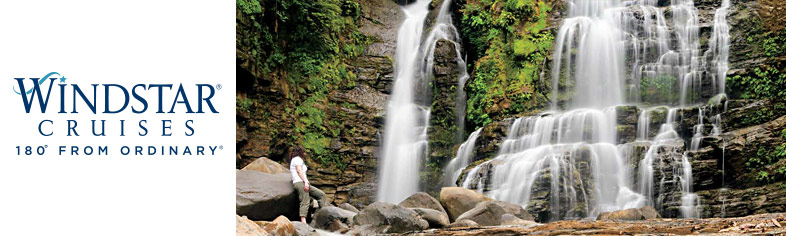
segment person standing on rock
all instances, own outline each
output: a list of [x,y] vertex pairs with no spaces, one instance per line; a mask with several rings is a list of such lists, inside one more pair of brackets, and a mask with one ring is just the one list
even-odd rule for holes
[[310,185],[306,174],[307,168],[302,158],[304,155],[304,151],[302,147],[296,145],[290,153],[290,166],[289,168],[291,173],[294,189],[297,191],[299,199],[299,215],[302,223],[306,223],[306,218],[311,200],[311,197],[315,198],[318,202],[320,208],[325,206],[325,200],[326,196],[324,192]]

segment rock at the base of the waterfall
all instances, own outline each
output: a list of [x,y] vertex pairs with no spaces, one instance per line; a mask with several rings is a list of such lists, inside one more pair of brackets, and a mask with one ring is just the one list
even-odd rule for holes
[[610,212],[603,212],[598,215],[597,220],[626,220],[630,221],[635,220],[643,220],[644,218],[641,212],[638,208],[632,208]]
[[428,222],[430,228],[441,228],[447,226],[450,222],[448,215],[444,212],[432,209],[426,208],[409,208],[417,213],[420,217]]
[[244,216],[242,217],[236,214],[236,236],[265,236],[270,235],[262,229],[259,225]]
[[426,208],[436,210],[447,214],[447,213],[438,200],[428,194],[424,192],[417,192],[404,200],[398,205],[408,208]]
[[314,215],[313,223],[314,227],[319,229],[323,229],[334,232],[343,230],[348,228],[349,225],[352,225],[353,218],[357,213],[346,210],[336,207],[328,206],[318,210]]
[[269,174],[289,173],[289,169],[276,162],[265,157],[260,157],[255,160],[241,169],[242,170],[253,170],[258,171]]
[[515,215],[506,213],[501,216],[501,221],[500,225],[505,226],[529,227],[538,225],[539,224],[534,221],[530,220],[525,220],[521,219]]
[[346,224],[337,219],[335,219],[324,225],[321,229],[326,231],[339,233],[343,234],[349,231],[350,227]]
[[646,207],[639,208],[639,210],[643,218],[647,220],[661,218],[660,214],[652,207],[650,206],[644,206]]
[[284,174],[268,174],[257,171],[245,170],[236,171],[236,213],[239,215],[246,215],[249,219],[256,220],[271,220],[280,215],[284,215],[293,219],[298,218],[298,198],[292,186],[291,177],[288,173]]
[[495,226],[500,225],[502,215],[506,214],[505,210],[498,202],[492,201],[487,201],[478,203],[475,207],[465,212],[458,217],[456,221],[463,219],[468,219],[473,221],[477,223],[481,226]]
[[393,204],[381,202],[375,202],[365,208],[356,215],[355,216],[353,221],[355,225],[364,226],[364,225],[377,226],[381,227],[364,227],[370,229],[376,234],[395,233],[400,233],[427,229],[429,225],[427,221],[423,219],[413,210]]
[[342,209],[356,213],[360,212],[359,211],[356,207],[353,206],[348,203],[340,203],[342,204],[338,204],[337,207]]
[[478,223],[468,219],[460,219],[462,220],[458,220],[455,222],[446,226],[446,228],[450,228],[467,227],[475,227],[479,226]]
[[307,224],[303,223],[299,221],[293,221],[292,223],[295,228],[295,230],[299,236],[317,236],[318,234],[316,230],[314,228]]
[[296,232],[295,227],[292,223],[286,216],[280,216],[269,222],[267,221],[256,221],[255,223],[259,225],[262,229],[271,235],[278,236],[293,236],[297,235]]
[[391,227],[388,225],[361,225],[359,226],[355,226],[351,228],[352,229],[345,234],[347,235],[358,236],[373,235],[382,234],[379,232],[385,232]]
[[520,205],[512,203],[501,201],[494,201],[494,202],[502,207],[506,213],[511,214],[516,217],[520,219],[529,221],[533,221],[536,219],[531,215]]
[[455,221],[460,215],[469,210],[474,208],[478,203],[491,200],[491,199],[481,194],[471,190],[459,187],[444,187],[440,193],[440,201],[448,214],[451,221]]

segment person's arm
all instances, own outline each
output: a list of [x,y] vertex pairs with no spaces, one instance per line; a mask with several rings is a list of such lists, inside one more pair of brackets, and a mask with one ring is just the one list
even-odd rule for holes
[[309,191],[309,183],[305,175],[302,171],[300,165],[296,165],[296,170],[298,175],[304,183],[304,189],[305,191]]

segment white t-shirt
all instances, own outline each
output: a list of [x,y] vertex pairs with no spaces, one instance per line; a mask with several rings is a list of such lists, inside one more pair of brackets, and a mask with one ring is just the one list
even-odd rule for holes
[[303,181],[298,174],[296,166],[300,166],[300,168],[304,176],[306,176],[307,167],[299,156],[295,156],[297,157],[292,158],[290,162],[290,167],[289,167],[291,174],[293,183],[301,182]]

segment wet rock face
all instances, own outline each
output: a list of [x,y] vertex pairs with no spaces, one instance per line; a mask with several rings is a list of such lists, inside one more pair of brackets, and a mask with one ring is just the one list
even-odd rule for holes
[[[430,104],[431,109],[428,134],[429,162],[441,166],[445,165],[455,153],[454,146],[463,142],[459,138],[464,136],[463,131],[459,129],[459,125],[456,117],[457,96],[457,92],[459,81],[457,63],[456,44],[444,39],[440,39],[435,44],[432,74],[433,78],[430,79],[431,86],[418,86],[415,88],[422,88],[427,91],[416,91],[424,101],[419,101],[420,104]],[[424,190],[428,192],[435,193],[439,191],[441,175],[435,175],[427,177],[423,182]],[[422,78],[420,82],[428,82],[430,78]],[[438,169],[429,171],[435,173],[441,173]],[[425,94],[430,96],[422,96]]]

